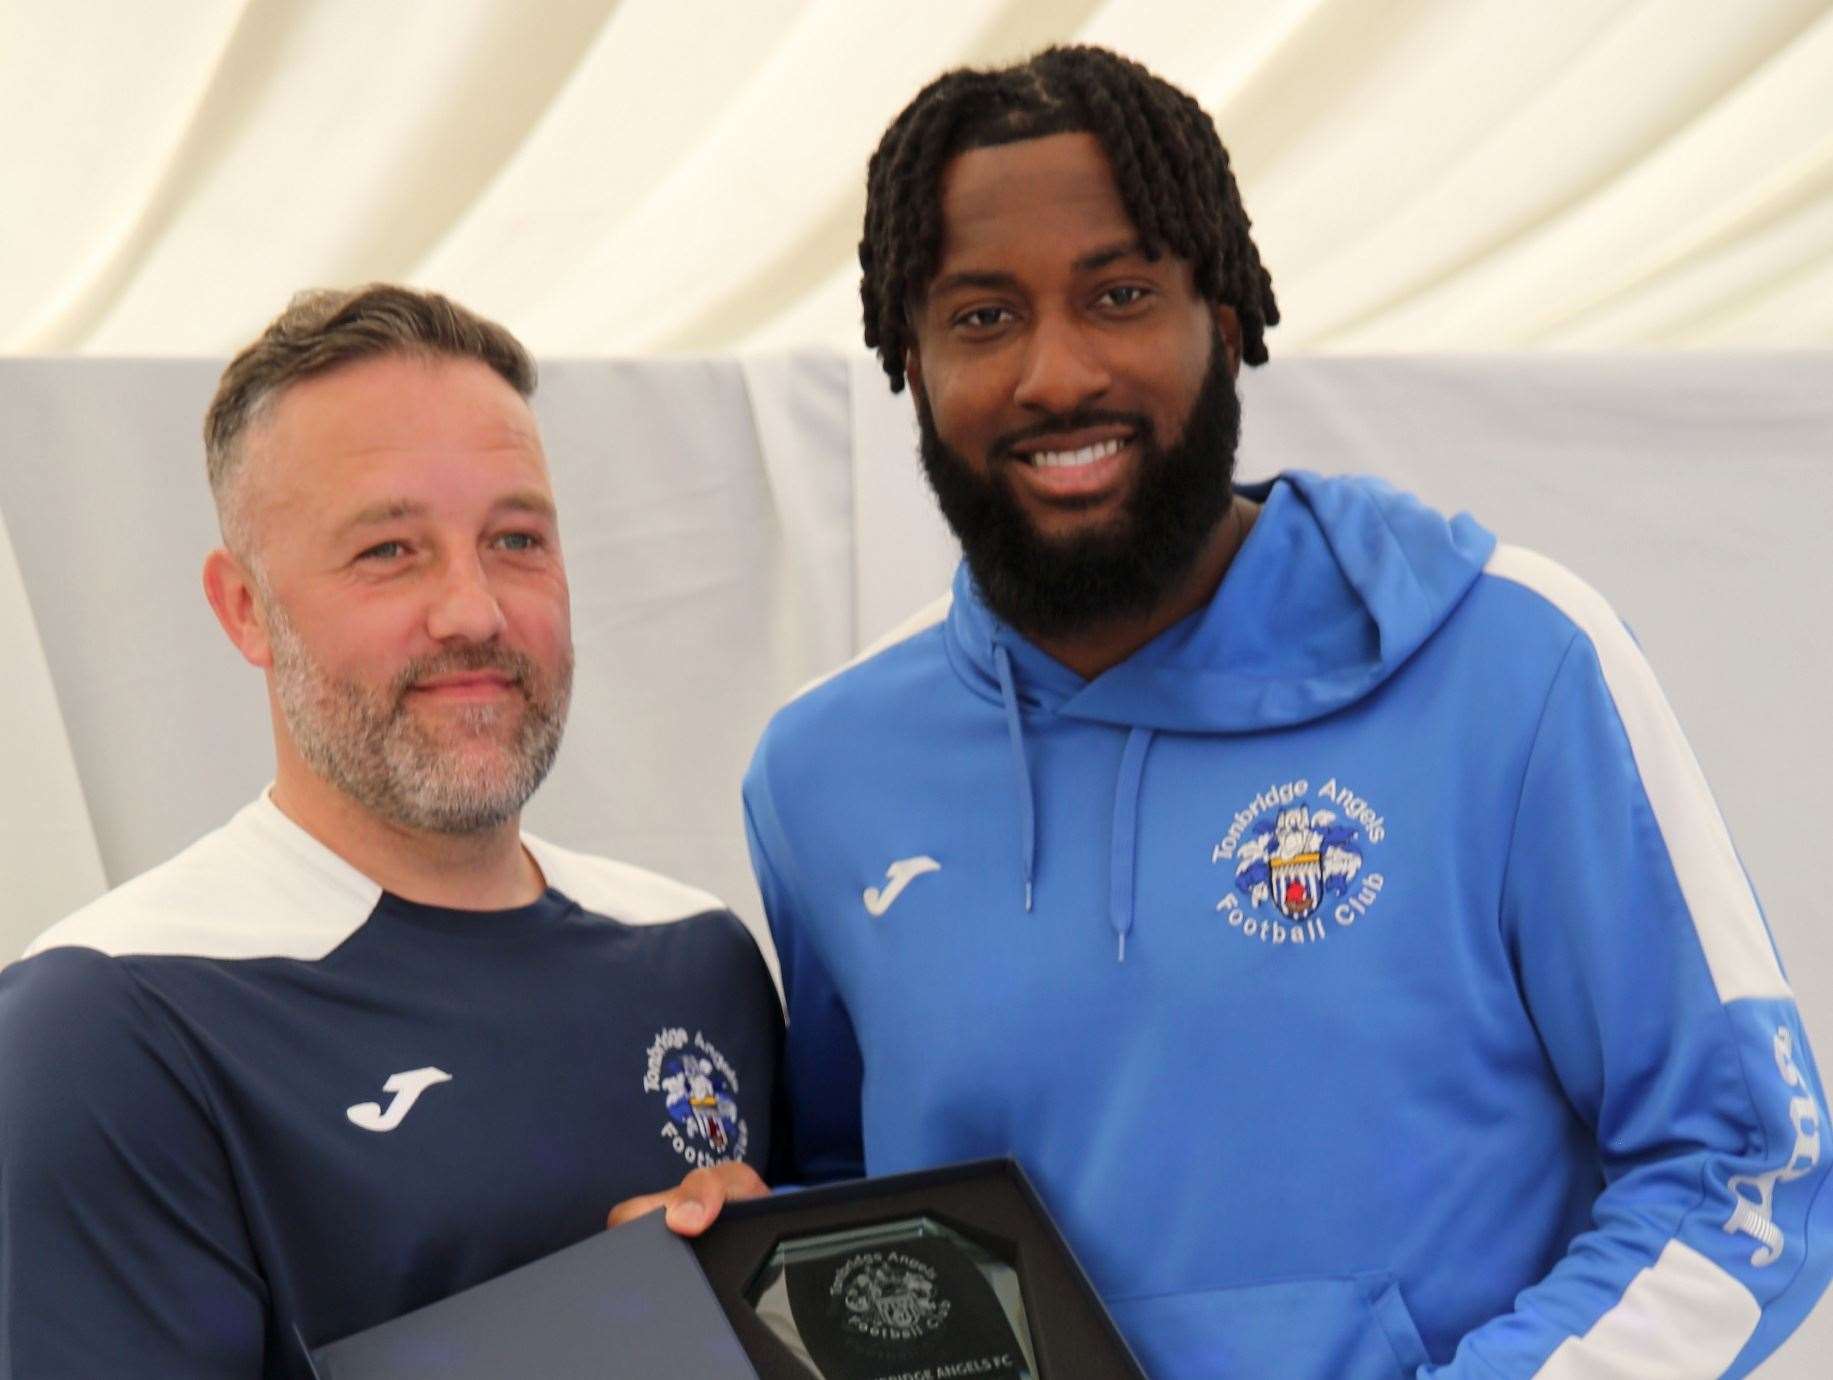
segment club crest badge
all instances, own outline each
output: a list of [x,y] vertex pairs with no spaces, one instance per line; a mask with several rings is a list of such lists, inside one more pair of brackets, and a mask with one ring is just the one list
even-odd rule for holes
[[952,1304],[939,1292],[937,1272],[932,1266],[900,1250],[865,1251],[849,1259],[835,1274],[829,1293],[842,1306],[845,1328],[859,1336],[877,1341],[911,1341],[936,1330],[948,1317]]
[[1308,920],[1327,893],[1343,894],[1362,867],[1363,856],[1356,843],[1360,830],[1340,822],[1335,812],[1300,802],[1261,818],[1241,844],[1237,857],[1235,889],[1246,894],[1252,905],[1270,901],[1288,921]]
[[738,1110],[739,1077],[715,1046],[697,1031],[691,1035],[682,1027],[661,1030],[649,1045],[643,1086],[646,1092],[662,1094],[667,1116],[659,1131],[681,1157],[697,1167],[743,1158],[748,1148],[748,1125]]
[[1346,928],[1371,911],[1381,893],[1386,878],[1367,867],[1367,848],[1385,839],[1386,821],[1364,798],[1332,777],[1313,792],[1309,780],[1301,778],[1267,788],[1235,814],[1228,831],[1212,850],[1212,862],[1232,865],[1233,878],[1215,909],[1243,936],[1266,944],[1299,946],[1320,942],[1335,928]]

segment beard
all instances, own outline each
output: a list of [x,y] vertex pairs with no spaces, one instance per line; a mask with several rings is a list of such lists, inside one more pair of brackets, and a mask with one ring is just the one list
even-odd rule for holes
[[[1008,625],[1032,637],[1063,636],[1149,613],[1193,567],[1230,505],[1240,417],[1239,402],[1220,333],[1212,331],[1210,364],[1176,444],[1161,446],[1150,419],[1140,414],[1088,409],[1050,418],[994,441],[981,471],[941,439],[925,396],[915,389],[922,463],[945,519],[960,542],[967,564],[988,607]],[[1002,470],[1005,465],[1025,463],[1010,456],[1011,446],[1030,437],[1112,424],[1132,428],[1139,455],[1133,489],[1112,521],[1065,538],[1046,537],[1032,525]]]
[[[332,677],[311,654],[278,601],[264,595],[277,697],[295,746],[312,771],[377,816],[406,827],[450,835],[479,833],[512,819],[545,778],[558,751],[570,698],[573,664],[570,651],[551,676],[526,655],[498,646],[476,644],[410,661],[385,687]],[[521,698],[451,707],[441,713],[445,732],[424,721],[407,703],[412,686],[426,677],[488,669],[511,675]]]

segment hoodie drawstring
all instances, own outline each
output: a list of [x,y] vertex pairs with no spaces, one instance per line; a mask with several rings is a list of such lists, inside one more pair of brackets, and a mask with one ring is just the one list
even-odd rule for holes
[[1151,729],[1134,726],[1130,731],[1123,752],[1116,782],[1110,845],[1110,923],[1117,936],[1117,962],[1124,962],[1127,938],[1134,921],[1137,810],[1146,755],[1154,735]]
[[[1116,779],[1110,848],[1109,919],[1117,939],[1117,962],[1124,962],[1127,938],[1134,923],[1134,912],[1138,805],[1146,756],[1154,736],[1154,730],[1136,726],[1129,731]],[[1002,643],[993,642],[993,659],[1001,694],[1014,766],[1020,812],[1025,911],[1032,911],[1036,840],[1035,804],[1023,730],[1009,653]]]
[[1017,780],[1019,798],[1024,888],[1024,908],[1028,912],[1032,911],[1036,829],[1033,790],[1009,654],[1004,646],[996,640],[993,646],[993,655],[1001,692]]
[[[1120,774],[1114,783],[1114,823],[1107,856],[1107,923],[1114,926],[1115,963],[1127,961],[1127,935],[1133,931],[1133,874],[1138,856],[1138,811],[1140,807],[1140,783],[1146,774],[1146,753],[1154,737],[1150,728],[1133,728],[1127,735],[1127,745],[1120,753]],[[1032,797],[1029,762],[1025,754],[1025,725],[1019,716],[1019,696],[1012,681],[1012,657],[998,640],[993,645],[993,671],[999,675],[999,699],[1006,710],[1006,737],[1012,745],[1012,764],[1019,792],[1019,830],[1025,854],[1025,910],[1032,908],[1032,877],[1037,861],[1037,804]]]

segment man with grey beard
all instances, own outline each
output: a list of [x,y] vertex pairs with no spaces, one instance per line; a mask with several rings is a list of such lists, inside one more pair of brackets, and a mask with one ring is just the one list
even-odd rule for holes
[[226,369],[204,425],[209,478],[225,541],[204,564],[205,595],[232,645],[266,677],[277,757],[272,785],[220,830],[51,928],[0,981],[0,1374],[245,1379],[310,1375],[306,1351],[496,1275],[599,1230],[606,1205],[701,1166],[765,1160],[781,1014],[763,959],[742,927],[713,897],[632,867],[562,849],[520,832],[520,810],[555,760],[573,669],[567,582],[547,464],[532,411],[533,363],[509,332],[436,295],[380,285],[300,296]]

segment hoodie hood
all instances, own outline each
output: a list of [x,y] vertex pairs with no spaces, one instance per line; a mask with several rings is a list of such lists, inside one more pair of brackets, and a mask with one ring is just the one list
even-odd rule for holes
[[957,572],[944,640],[952,663],[972,691],[1002,706],[1007,729],[1019,833],[1023,906],[1032,910],[1038,851],[1036,802],[1023,716],[1026,710],[1112,725],[1128,732],[1114,786],[1110,833],[1108,915],[1122,963],[1134,922],[1138,807],[1152,742],[1159,732],[1222,733],[1284,728],[1324,716],[1360,699],[1384,681],[1440,626],[1475,582],[1496,539],[1466,514],[1448,520],[1377,479],[1293,473],[1237,490],[1263,507],[1211,602],[1090,682],[1084,680],[992,615],[963,563]]
[[1441,625],[1474,583],[1496,540],[1466,513],[1447,519],[1380,480],[1367,477],[1323,477],[1300,470],[1236,490],[1263,508],[1210,603],[1092,681],[1085,681],[997,618],[985,605],[964,563],[957,572],[946,634],[951,661],[970,687],[987,698],[1085,720],[1158,731],[1241,732],[1302,724],[1353,703],[1381,684]]

